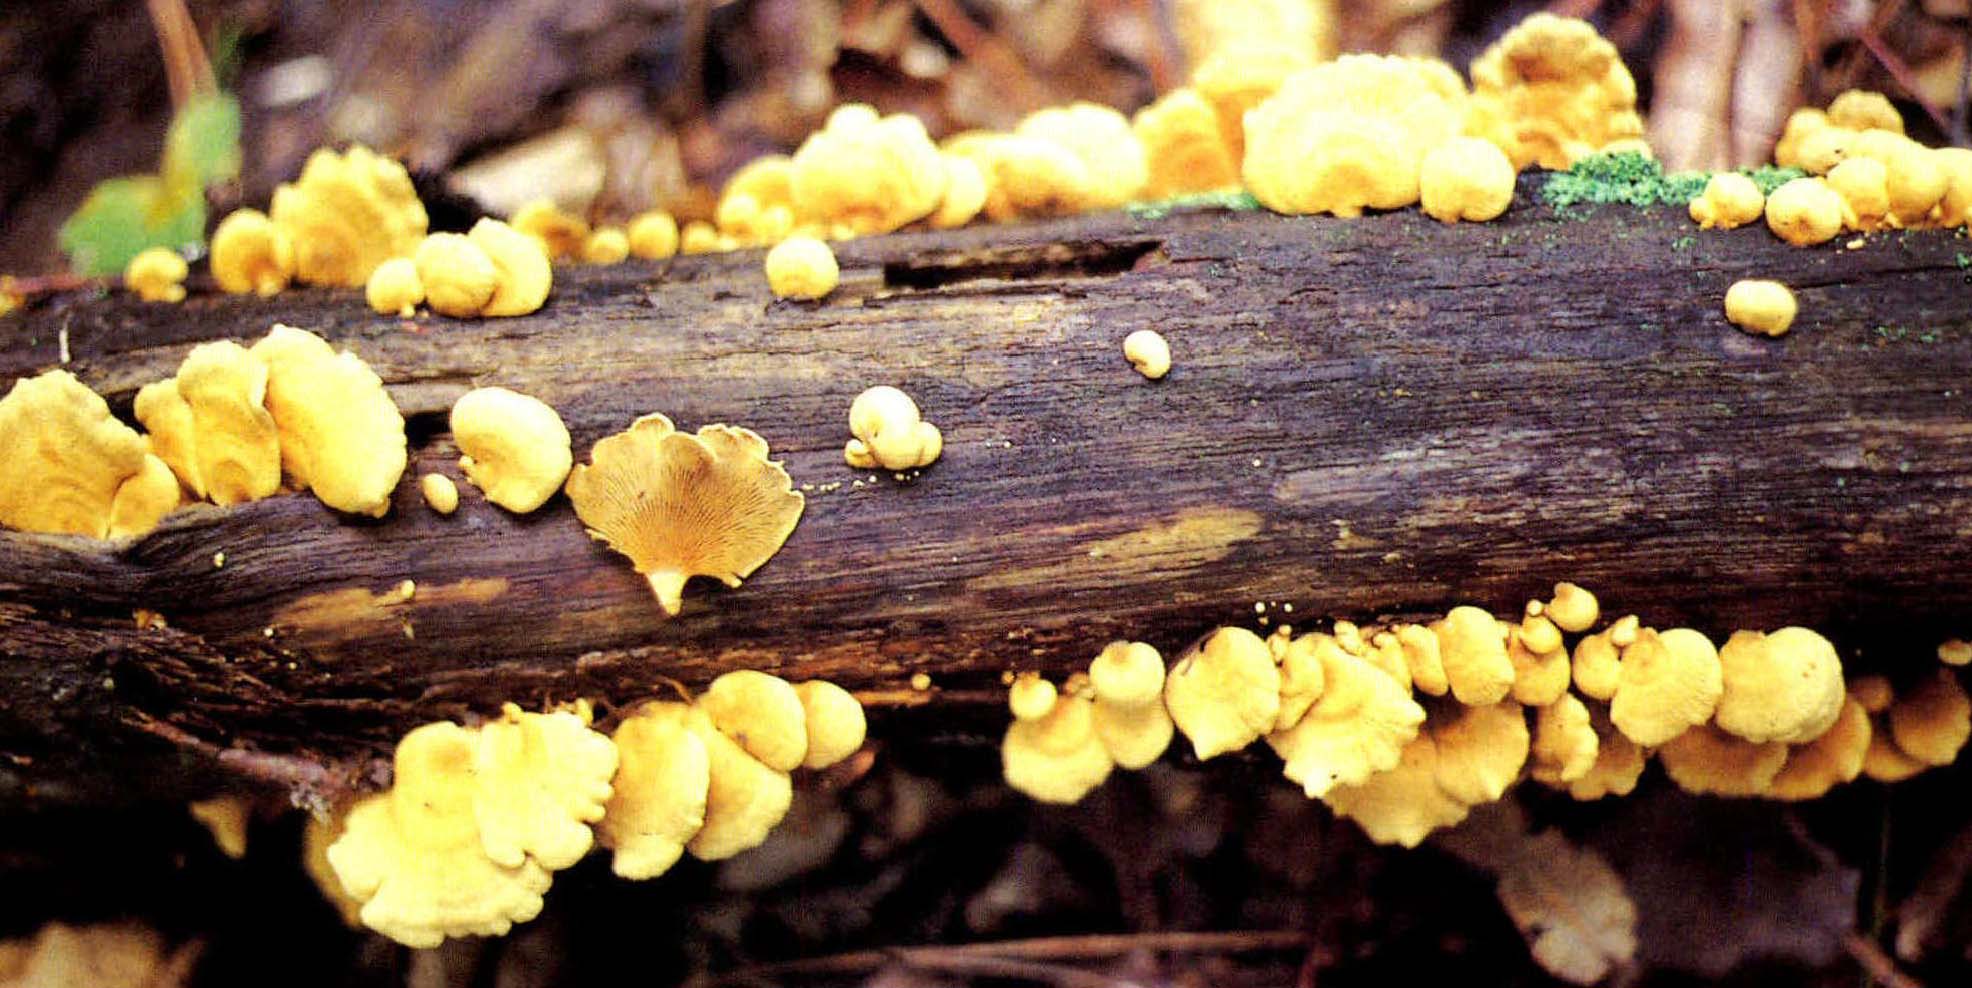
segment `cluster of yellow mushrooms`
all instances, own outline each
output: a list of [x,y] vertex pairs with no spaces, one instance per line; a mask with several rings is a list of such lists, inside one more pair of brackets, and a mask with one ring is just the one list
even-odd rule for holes
[[695,701],[649,701],[627,713],[608,736],[594,729],[586,702],[534,714],[509,703],[498,718],[473,727],[440,721],[414,729],[396,746],[393,787],[357,803],[332,821],[311,824],[304,852],[311,874],[331,898],[363,924],[412,947],[434,947],[447,937],[499,934],[538,915],[555,871],[572,866],[598,843],[612,852],[612,871],[627,879],[649,879],[665,873],[686,853],[705,861],[721,860],[761,844],[791,807],[793,771],[832,766],[862,747],[865,716],[855,697],[824,680],[793,684],[759,671],[734,671],[718,677]]
[[[1846,680],[1833,644],[1809,628],[1735,632],[1719,647],[1695,629],[1649,629],[1633,614],[1603,625],[1599,601],[1580,586],[1561,582],[1550,600],[1529,602],[1519,622],[1503,621],[1476,607],[1460,606],[1435,623],[1363,627],[1337,620],[1330,631],[1299,634],[1283,625],[1266,638],[1240,627],[1219,627],[1167,664],[1147,643],[1114,642],[1059,689],[1032,672],[1012,678],[1007,701],[1014,717],[1001,746],[1008,784],[1040,801],[1073,803],[1104,781],[1114,768],[1139,769],[1156,760],[1179,732],[1201,761],[1235,752],[1262,738],[1282,761],[1285,777],[1381,842],[1415,846],[1434,830],[1461,822],[1473,806],[1498,800],[1524,775],[1585,801],[1631,792],[1653,754],[1676,785],[1694,793],[1796,800],[1814,798],[1861,775],[1892,782],[1953,761],[1972,732],[1972,703],[1951,669],[1942,667],[1899,692],[1879,675]],[[1946,666],[1972,662],[1972,644],[1954,639],[1938,649]]]

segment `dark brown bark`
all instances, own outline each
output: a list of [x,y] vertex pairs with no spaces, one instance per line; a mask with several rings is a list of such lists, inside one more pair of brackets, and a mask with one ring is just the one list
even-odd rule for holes
[[[201,339],[258,336],[275,319],[317,329],[373,363],[411,417],[414,475],[456,471],[443,413],[466,387],[498,383],[558,407],[584,457],[591,442],[655,410],[688,427],[726,421],[760,431],[809,495],[805,517],[784,549],[738,591],[695,580],[681,616],[667,621],[627,562],[586,537],[564,498],[520,519],[467,494],[454,518],[426,510],[408,477],[385,521],[341,519],[305,494],[183,512],[131,545],[0,534],[0,751],[0,807],[196,791],[216,766],[334,788],[415,722],[581,695],[619,704],[744,666],[840,681],[882,708],[925,703],[938,719],[883,714],[898,728],[936,730],[955,711],[991,725],[1005,669],[1071,670],[1119,636],[1175,650],[1215,624],[1255,622],[1255,602],[1292,602],[1294,621],[1434,613],[1466,601],[1508,614],[1561,578],[1590,586],[1611,611],[1722,635],[1736,627],[1816,626],[1862,662],[1916,668],[1972,615],[1972,315],[1962,239],[1936,231],[1878,236],[1858,250],[1787,248],[1761,229],[1699,234],[1676,212],[1615,209],[1569,220],[1523,202],[1505,223],[1446,228],[1410,212],[1352,222],[1245,214],[1089,218],[1046,225],[876,238],[842,246],[843,287],[819,306],[771,300],[755,252],[560,270],[554,300],[535,317],[405,323],[370,314],[355,291],[295,291],[271,301],[200,293],[180,307],[67,296],[1,322],[0,381],[55,365],[64,331],[75,371],[120,409]],[[849,400],[879,382],[906,388],[947,435],[943,459],[912,481],[851,471],[841,461]],[[1784,340],[1753,339],[1722,321],[1722,293],[1740,277],[1779,277],[1797,288],[1803,316]],[[1143,381],[1121,359],[1120,338],[1147,325],[1169,336],[1177,365],[1163,382]],[[135,610],[163,613],[169,630],[139,630]],[[408,604],[390,596],[404,578],[420,588]]]

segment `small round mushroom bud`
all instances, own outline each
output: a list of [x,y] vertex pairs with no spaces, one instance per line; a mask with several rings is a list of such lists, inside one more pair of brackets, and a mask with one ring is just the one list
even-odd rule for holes
[[1161,702],[1165,677],[1165,663],[1155,648],[1145,643],[1113,642],[1091,664],[1088,677],[1095,696],[1094,718],[1097,735],[1120,768],[1138,770],[1156,761],[1170,744],[1175,724]]
[[1777,799],[1795,801],[1818,798],[1837,785],[1854,780],[1862,771],[1873,731],[1868,713],[1854,699],[1846,699],[1834,725],[1820,736],[1807,744],[1790,748],[1785,764],[1769,785],[1765,795]]
[[182,256],[167,248],[153,247],[138,253],[126,266],[123,276],[125,287],[139,296],[143,301],[175,303],[184,300],[186,293],[182,283],[188,275],[188,266]]
[[587,264],[607,265],[620,263],[629,257],[630,249],[627,235],[623,229],[616,227],[603,227],[592,232],[584,241],[581,251],[581,259]]
[[1788,755],[1787,745],[1777,742],[1753,743],[1725,732],[1710,724],[1698,724],[1662,745],[1657,753],[1668,775],[1683,790],[1698,795],[1751,796],[1763,794],[1783,767]]
[[1095,731],[1094,696],[1084,693],[1063,696],[1043,718],[1015,720],[1009,727],[1002,741],[1003,776],[1011,787],[1038,801],[1064,804],[1076,802],[1107,778],[1115,764]]
[[538,240],[551,260],[570,258],[579,252],[590,233],[589,224],[580,217],[562,210],[552,200],[543,198],[531,201],[523,205],[506,222],[515,230]]
[[435,312],[457,318],[477,317],[492,299],[499,285],[499,272],[485,251],[464,235],[453,233],[431,234],[421,243],[413,256],[418,277],[424,287],[429,307]]
[[1193,743],[1195,756],[1203,761],[1244,747],[1272,728],[1279,709],[1280,673],[1265,642],[1252,632],[1236,627],[1223,627],[1212,632],[1178,656],[1165,680],[1164,702],[1176,726]]
[[849,416],[851,433],[856,437],[845,444],[845,462],[859,469],[880,468],[897,471],[929,466],[942,453],[942,435],[935,426],[922,420],[917,404],[901,390],[888,386],[877,386],[862,392],[852,403]]
[[1168,343],[1162,335],[1153,330],[1139,329],[1127,335],[1123,344],[1123,352],[1126,359],[1136,371],[1146,378],[1152,380],[1160,379],[1167,374],[1171,366],[1171,356]]
[[1517,178],[1513,164],[1497,145],[1478,137],[1456,137],[1437,146],[1423,157],[1420,175],[1421,206],[1424,213],[1444,223],[1489,221],[1503,214],[1511,203]]
[[1098,700],[1130,706],[1138,706],[1158,700],[1162,695],[1166,672],[1164,661],[1155,648],[1145,643],[1119,641],[1108,644],[1091,663],[1088,673],[1091,685]]
[[867,731],[866,717],[862,706],[853,695],[835,684],[820,680],[801,682],[794,687],[802,705],[807,736],[807,752],[801,766],[808,769],[823,769],[842,761],[862,747]]
[[461,397],[450,412],[450,427],[461,453],[460,466],[470,481],[480,488],[489,501],[519,515],[534,511],[556,493],[570,472],[572,457],[569,433],[554,409],[540,400],[502,388],[478,388]]
[[1577,642],[1573,652],[1571,674],[1573,683],[1584,695],[1593,699],[1607,701],[1613,696],[1619,679],[1620,661],[1618,646],[1613,642],[1609,630],[1586,636]]
[[1767,222],[1773,233],[1781,239],[1795,246],[1809,246],[1826,242],[1841,232],[1843,213],[1843,199],[1821,179],[1804,177],[1792,180],[1782,185],[1767,197],[1765,209]]
[[756,670],[736,670],[718,676],[694,703],[709,716],[714,726],[736,742],[761,763],[778,772],[790,772],[807,758],[805,712],[798,692],[785,680]]
[[1887,712],[1890,734],[1898,749],[1926,765],[1939,766],[1951,764],[1972,733],[1972,702],[1950,670],[1941,668],[1908,691],[1898,695]]
[[638,215],[632,220],[626,232],[631,255],[643,259],[665,259],[676,255],[679,247],[679,230],[676,221],[668,212],[650,211]]
[[1058,698],[1057,687],[1034,671],[1018,675],[1010,686],[1008,700],[1010,711],[1017,720],[1037,720],[1046,716],[1053,710]]
[[1777,281],[1747,279],[1735,282],[1726,293],[1724,305],[1728,321],[1750,333],[1777,337],[1787,333],[1798,311],[1795,295],[1785,285]]
[[818,300],[829,294],[838,284],[840,273],[833,251],[822,241],[811,237],[792,236],[775,245],[766,255],[764,265],[771,290],[777,297],[804,300]]
[[1623,652],[1617,688],[1611,702],[1611,719],[1626,736],[1643,747],[1655,747],[1711,719],[1723,690],[1722,673],[1717,650],[1704,635],[1694,630],[1679,628],[1658,633],[1645,629]]
[[694,220],[687,223],[681,232],[679,250],[683,254],[701,254],[722,251],[719,232],[711,223],[700,220]]
[[214,231],[211,242],[210,268],[221,289],[232,294],[255,293],[265,298],[280,293],[293,280],[296,269],[295,251],[289,237],[262,212],[251,209],[239,209],[229,214]]
[[[1542,707],[1554,702],[1566,693],[1571,680],[1569,652],[1560,644],[1559,630],[1552,631],[1553,649],[1538,653],[1530,647],[1524,632],[1516,628],[1510,631],[1507,649],[1508,656],[1515,669],[1515,679],[1509,695],[1516,701],[1531,706]],[[1551,630],[1555,627],[1544,618],[1530,619]]]
[[1972,662],[1972,642],[1955,638],[1947,640],[1939,645],[1937,651],[1938,658],[1942,663],[1952,666],[1964,666]]
[[415,263],[409,258],[392,258],[379,265],[372,273],[365,286],[366,300],[372,309],[380,314],[393,315],[407,319],[413,317],[417,306],[424,301],[424,287],[419,278]]
[[1826,733],[1840,714],[1846,694],[1840,660],[1831,642],[1807,628],[1789,627],[1767,634],[1746,630],[1736,631],[1719,651],[1723,688],[1715,716],[1719,728],[1753,742],[1779,741],[1791,744],[1803,744]]
[[1536,615],[1524,618],[1517,630],[1523,644],[1529,652],[1536,654],[1551,653],[1564,647],[1561,631],[1554,621],[1544,615]]
[[492,218],[481,218],[466,236],[487,255],[499,275],[495,291],[479,314],[490,317],[509,317],[531,314],[542,307],[552,287],[552,267],[540,241]]
[[1764,212],[1765,197],[1750,177],[1737,172],[1722,172],[1710,177],[1703,192],[1688,204],[1689,216],[1704,229],[1730,230],[1758,220]]
[[439,473],[425,473],[420,480],[420,489],[425,501],[430,508],[441,515],[450,515],[457,509],[459,501],[458,489],[451,479]]
[[1431,626],[1439,640],[1441,659],[1451,691],[1460,703],[1473,706],[1485,706],[1505,699],[1515,680],[1515,668],[1507,653],[1505,638],[1499,623],[1492,615],[1477,607],[1460,606],[1452,609],[1444,619]]
[[1545,605],[1543,614],[1564,632],[1581,633],[1593,626],[1600,616],[1598,600],[1592,593],[1574,583],[1562,582],[1555,585],[1552,597]]
[[1635,641],[1641,631],[1640,620],[1636,615],[1627,615],[1614,622],[1607,630],[1610,641],[1619,648],[1625,648]]

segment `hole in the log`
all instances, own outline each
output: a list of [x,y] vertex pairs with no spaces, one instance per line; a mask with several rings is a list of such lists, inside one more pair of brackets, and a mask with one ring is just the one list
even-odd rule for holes
[[926,251],[883,265],[884,285],[889,288],[933,289],[962,282],[987,279],[1018,280],[1112,277],[1133,269],[1164,245],[1157,238],[1008,245],[966,250]]

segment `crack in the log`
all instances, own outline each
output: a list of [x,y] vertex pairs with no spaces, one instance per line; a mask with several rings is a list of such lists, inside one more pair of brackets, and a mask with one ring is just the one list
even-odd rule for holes
[[1134,269],[1165,245],[1157,237],[1110,240],[1089,240],[1036,244],[1019,244],[950,251],[920,251],[883,264],[884,287],[929,290],[969,281],[992,279],[1016,281],[1114,277]]

